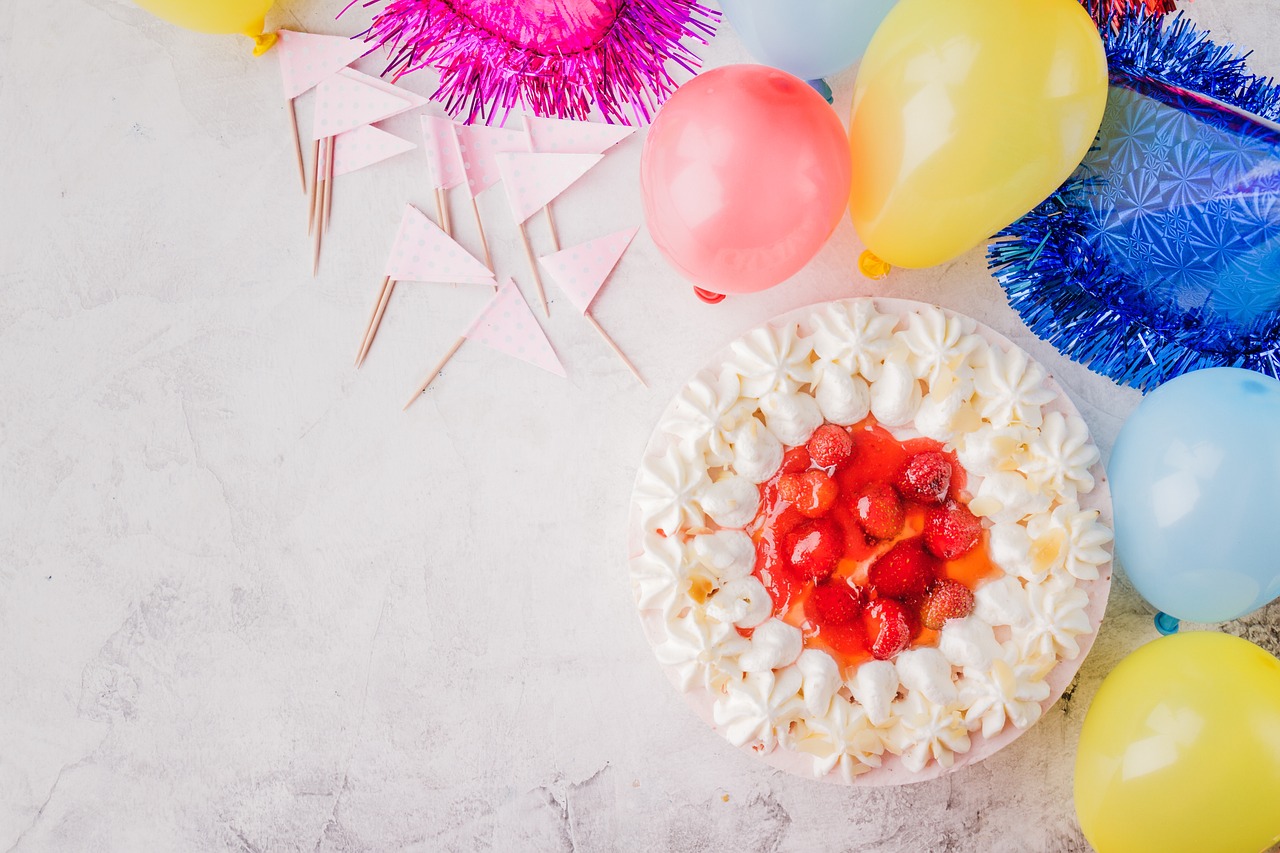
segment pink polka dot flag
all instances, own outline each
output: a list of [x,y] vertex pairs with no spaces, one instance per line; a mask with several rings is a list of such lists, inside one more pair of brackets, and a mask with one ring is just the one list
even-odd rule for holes
[[334,175],[337,176],[349,173],[408,151],[416,147],[414,143],[371,126],[366,125],[340,134],[336,137],[334,149]]
[[347,67],[338,73],[343,76],[381,90],[385,93],[405,100],[409,103],[401,112],[422,107],[429,103],[427,98],[403,87],[396,85],[376,76],[365,74]]
[[481,262],[472,256],[425,215],[411,205],[406,206],[385,270],[384,274],[396,281],[451,282],[485,284],[494,284],[494,276]]
[[339,36],[329,36],[281,30],[276,48],[276,52],[279,59],[285,97],[291,100],[316,86],[323,80],[349,65],[368,51],[370,47],[362,42]]
[[592,302],[632,241],[639,229],[632,228],[589,241],[540,258],[541,264],[580,311],[586,315]]
[[496,162],[496,156],[501,152],[529,151],[528,138],[524,131],[478,125],[465,125],[455,124],[455,132],[459,155],[462,160],[470,193],[473,197],[499,181],[501,177]]
[[464,335],[467,339],[479,342],[499,351],[530,363],[561,377],[565,377],[566,373],[528,304],[511,279],[507,278],[489,304]]
[[324,79],[317,88],[317,97],[313,122],[313,139],[324,139],[397,114],[411,108],[410,101],[342,73]]
[[635,131],[635,127],[532,116],[525,116],[524,121],[533,151],[541,153],[602,153],[623,140]]
[[421,116],[421,123],[429,175],[434,188],[449,189],[465,181],[465,168],[459,151],[453,122],[449,119],[435,116]]
[[598,154],[551,153],[501,153],[496,155],[496,161],[516,223],[522,223],[556,197],[599,162],[603,156]]

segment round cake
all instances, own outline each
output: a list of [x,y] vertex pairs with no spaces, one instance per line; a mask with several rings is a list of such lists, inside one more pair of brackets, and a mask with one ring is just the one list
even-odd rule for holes
[[697,711],[728,740],[789,771],[849,784],[895,784],[927,779],[988,756],[1031,726],[1062,693],[1094,640],[1110,588],[1109,502],[1097,452],[1077,411],[1040,365],[1011,343],[971,319],[922,303],[862,297],[795,311],[738,339],[685,387],[662,416],[640,467],[633,496],[631,582],[644,626],[660,664]]

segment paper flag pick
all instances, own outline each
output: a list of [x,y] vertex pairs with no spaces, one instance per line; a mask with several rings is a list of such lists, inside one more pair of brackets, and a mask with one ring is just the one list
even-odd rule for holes
[[324,80],[317,88],[317,98],[313,120],[313,139],[324,139],[381,120],[410,108],[407,100],[339,73]]
[[455,125],[455,132],[459,154],[463,163],[470,192],[473,197],[501,180],[495,157],[502,152],[527,152],[529,148],[528,136],[521,130],[514,130],[484,126]]
[[511,279],[506,278],[501,288],[464,336],[504,353],[523,360],[561,377],[567,376],[564,369],[524,298]]
[[389,95],[399,98],[407,102],[407,106],[401,112],[406,111],[424,106],[428,103],[428,99],[403,87],[397,86],[381,78],[363,73],[350,68],[346,68],[339,72],[344,77],[378,89]]
[[335,140],[333,175],[337,176],[349,173],[410,150],[416,147],[414,143],[371,126],[364,126],[338,135]]
[[516,223],[522,223],[561,193],[602,159],[602,154],[560,154],[498,153],[495,158]]
[[542,265],[581,312],[586,315],[592,302],[638,231],[638,227],[605,236],[540,258]]
[[410,204],[406,206],[385,270],[385,275],[396,281],[450,282],[492,284],[494,276],[487,268],[447,235],[427,217]]
[[344,37],[319,35],[281,30],[276,50],[279,59],[285,97],[291,99],[303,94],[365,54],[370,48],[367,44]]
[[635,132],[635,127],[540,117],[526,115],[524,119],[532,150],[541,153],[602,153]]
[[421,122],[424,140],[424,147],[432,186],[439,189],[449,189],[465,181],[465,169],[458,148],[453,122],[449,119],[432,116],[421,116]]

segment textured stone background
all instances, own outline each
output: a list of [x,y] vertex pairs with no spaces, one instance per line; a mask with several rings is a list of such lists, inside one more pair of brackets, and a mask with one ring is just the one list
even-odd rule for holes
[[[643,391],[562,300],[548,329],[571,374],[567,383],[479,347],[465,347],[423,400],[405,415],[402,399],[486,299],[482,288],[402,285],[364,370],[349,366],[403,202],[431,203],[418,157],[409,155],[338,181],[333,228],[320,277],[313,281],[274,59],[253,60],[243,39],[201,37],[166,26],[121,0],[8,0],[0,5],[0,496],[0,851],[684,850],[1085,851],[1069,799],[1073,750],[1087,703],[1101,679],[1126,653],[1154,636],[1150,612],[1120,577],[1098,642],[1072,695],[1005,753],[941,781],[893,790],[851,791],[784,776],[729,747],[695,718],[657,669],[633,611],[623,569],[626,506],[637,460],[656,416],[685,378],[726,341],[776,313],[821,299],[876,292],[926,299],[968,312],[1018,341],[1055,370],[1107,450],[1138,396],[1061,359],[1016,320],[976,252],[944,267],[870,283],[849,272],[859,247],[848,222],[804,274],[780,289],[710,308],[695,301],[642,234],[598,304],[597,314],[652,381]],[[557,204],[566,244],[641,221],[636,175],[642,139],[633,137]],[[1268,0],[1196,0],[1191,11],[1222,38],[1255,45],[1258,69],[1280,71],[1280,16]],[[340,3],[282,0],[272,23],[338,34],[358,31],[360,20],[330,21]],[[497,197],[483,198],[500,271],[524,276],[524,260]],[[1280,653],[1280,607],[1226,627]],[[746,59],[727,30],[709,51],[710,65]],[[835,80],[845,115],[852,75]],[[388,127],[410,137],[415,120],[402,116]]]

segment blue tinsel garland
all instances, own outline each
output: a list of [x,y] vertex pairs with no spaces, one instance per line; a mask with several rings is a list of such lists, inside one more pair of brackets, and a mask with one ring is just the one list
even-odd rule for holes
[[[1119,382],[1147,391],[1183,372],[1210,366],[1238,366],[1280,377],[1280,311],[1259,311],[1257,294],[1245,307],[1227,305],[1239,322],[1217,324],[1212,311],[1177,313],[1179,292],[1161,294],[1133,271],[1146,260],[1135,257],[1127,270],[1114,261],[1116,246],[1145,251],[1145,246],[1100,233],[1097,205],[1104,192],[1088,162],[1048,199],[996,236],[987,253],[990,267],[1027,326],[1066,355]],[[1136,11],[1101,27],[1110,67],[1113,102],[1147,86],[1163,86],[1203,95],[1266,120],[1280,119],[1280,86],[1247,70],[1246,53],[1217,43],[1181,15],[1164,17]],[[1134,164],[1135,171],[1172,167],[1149,159]],[[1214,268],[1207,270],[1204,289],[1212,289]],[[1187,113],[1196,113],[1195,95],[1189,95]],[[1166,248],[1182,237],[1164,235]],[[1137,217],[1125,224],[1132,239]],[[1212,218],[1212,204],[1201,200],[1200,205]],[[1122,144],[1099,137],[1098,146]],[[1109,245],[1111,257],[1099,247]],[[1280,295],[1280,277],[1274,291]]]

